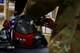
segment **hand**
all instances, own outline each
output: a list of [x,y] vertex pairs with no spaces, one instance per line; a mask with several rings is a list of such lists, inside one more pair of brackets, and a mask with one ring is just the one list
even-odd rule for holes
[[44,26],[49,28],[52,29],[53,29],[54,24],[54,20],[53,20],[50,18],[46,18],[46,22],[44,22]]
[[9,21],[7,20],[6,19],[3,23],[3,27],[8,28],[10,25]]

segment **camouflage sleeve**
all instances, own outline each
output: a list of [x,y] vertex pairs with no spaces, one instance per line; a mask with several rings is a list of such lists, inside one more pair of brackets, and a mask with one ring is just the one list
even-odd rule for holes
[[[55,7],[56,7],[60,4],[58,3],[62,3],[60,1],[62,0],[58,1],[60,0],[42,0],[44,1],[38,0],[28,0],[27,4],[25,6],[24,12],[30,14],[31,15],[35,15],[33,16],[39,17],[45,15],[51,11],[55,9]],[[61,1],[63,2],[65,0]]]

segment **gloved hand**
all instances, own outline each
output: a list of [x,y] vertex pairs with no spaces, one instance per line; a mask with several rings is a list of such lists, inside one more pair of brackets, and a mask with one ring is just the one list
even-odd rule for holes
[[54,22],[55,21],[50,18],[46,18],[44,21],[44,22],[43,26],[47,27],[51,29],[53,28],[55,24]]
[[6,19],[3,23],[3,27],[6,28],[8,28],[10,26],[10,22],[7,20]]

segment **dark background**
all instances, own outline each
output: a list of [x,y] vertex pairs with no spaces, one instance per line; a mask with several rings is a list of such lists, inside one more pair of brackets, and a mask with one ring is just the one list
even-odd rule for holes
[[15,2],[15,11],[16,11],[15,15],[17,15],[21,14],[24,8],[26,3],[27,3],[27,0],[14,0]]

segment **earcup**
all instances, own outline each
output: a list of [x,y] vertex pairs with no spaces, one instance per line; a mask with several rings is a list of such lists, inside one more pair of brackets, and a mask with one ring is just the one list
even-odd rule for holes
[[30,19],[27,17],[24,16],[22,17],[19,19],[18,19],[16,24],[15,25],[14,30],[22,34],[25,34],[34,33],[35,31],[36,30],[34,25],[32,24],[30,24]]

